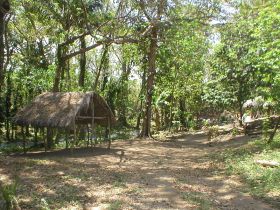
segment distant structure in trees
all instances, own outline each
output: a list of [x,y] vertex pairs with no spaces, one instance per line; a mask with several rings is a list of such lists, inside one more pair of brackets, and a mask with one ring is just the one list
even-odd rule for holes
[[[110,130],[111,126],[116,122],[114,115],[106,102],[101,96],[93,92],[82,93],[78,92],[68,92],[64,93],[60,92],[50,93],[52,92],[46,92],[38,96],[29,104],[19,111],[13,119],[13,123],[22,127],[31,126],[36,129],[43,128],[51,129],[53,128],[60,129],[64,129],[67,134],[74,133],[74,143],[77,138],[77,126],[86,125],[88,129],[88,141],[91,140],[91,146],[92,144],[92,140],[95,136],[95,128],[96,124],[105,127]],[[22,129],[24,140],[24,148],[25,146],[25,136],[24,129]],[[89,135],[89,124],[91,127],[91,138]],[[46,141],[44,138],[45,147],[46,149]],[[109,138],[109,149],[111,142]]]

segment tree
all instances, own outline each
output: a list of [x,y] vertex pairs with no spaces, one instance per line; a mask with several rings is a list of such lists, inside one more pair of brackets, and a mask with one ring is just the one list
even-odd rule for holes
[[5,59],[5,36],[7,19],[6,18],[7,14],[10,10],[10,4],[9,0],[1,0],[0,3],[0,93],[4,82],[5,71],[4,67]]

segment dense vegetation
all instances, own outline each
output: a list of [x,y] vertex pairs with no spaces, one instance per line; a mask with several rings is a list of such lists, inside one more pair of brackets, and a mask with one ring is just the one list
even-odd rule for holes
[[183,128],[196,127],[201,118],[218,118],[225,109],[241,120],[243,113],[242,107],[246,100],[261,97],[264,103],[276,107],[279,102],[280,79],[279,70],[279,1],[254,1],[225,3],[218,1],[203,2],[179,1],[122,1],[118,2],[104,1],[32,1],[28,0],[16,1],[4,0],[2,4],[1,15],[1,64],[0,68],[1,82],[0,113],[1,127],[5,126],[7,140],[12,138],[10,121],[17,110],[43,91],[95,91],[104,96],[118,119],[119,125],[141,128],[143,137],[151,135],[151,122],[154,126],[152,132],[168,128]]
[[[116,138],[129,138],[129,133],[137,134],[143,138],[152,137],[161,131],[198,130],[204,127],[208,128],[210,139],[218,133],[218,127],[212,126],[217,124],[232,123],[236,133],[240,132],[246,115],[256,118],[279,115],[280,95],[280,0],[234,0],[230,1],[210,0],[117,0],[0,0],[0,152],[7,153],[22,150],[20,142],[22,129],[13,124],[12,120],[18,110],[43,92],[82,92],[93,91],[103,96],[117,119],[117,125],[114,129]],[[226,164],[230,173],[239,173],[249,184],[252,194],[272,200],[265,192],[279,194],[279,168],[264,168],[254,163],[254,158],[272,159],[279,162],[279,137],[276,133],[280,123],[279,117],[274,127],[266,127],[265,120],[263,127],[264,138],[241,149],[227,151],[222,154],[222,159]],[[202,199],[200,194],[183,193],[184,200],[204,201],[206,206],[211,205]],[[8,191],[6,200],[12,201],[16,190],[16,183],[1,191]],[[27,139],[33,139],[33,130],[26,126]],[[55,147],[64,146],[57,140]],[[117,200],[115,209],[122,205]]]

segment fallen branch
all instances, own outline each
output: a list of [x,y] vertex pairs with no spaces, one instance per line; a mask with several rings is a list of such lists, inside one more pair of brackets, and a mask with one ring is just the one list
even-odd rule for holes
[[254,162],[263,166],[277,167],[280,166],[280,163],[275,161],[260,160],[257,160]]

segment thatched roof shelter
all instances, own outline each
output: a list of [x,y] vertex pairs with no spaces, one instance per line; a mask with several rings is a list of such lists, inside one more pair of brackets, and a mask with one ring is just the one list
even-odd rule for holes
[[63,93],[59,92],[55,93],[46,92],[38,96],[29,104],[19,111],[13,119],[13,122],[18,125],[25,126],[30,125],[34,127],[45,127],[62,128],[73,129],[76,124],[92,124],[93,122],[102,126],[109,126],[115,123],[115,118],[111,110],[105,100],[99,95],[93,92],[82,93],[78,92],[69,92]]

